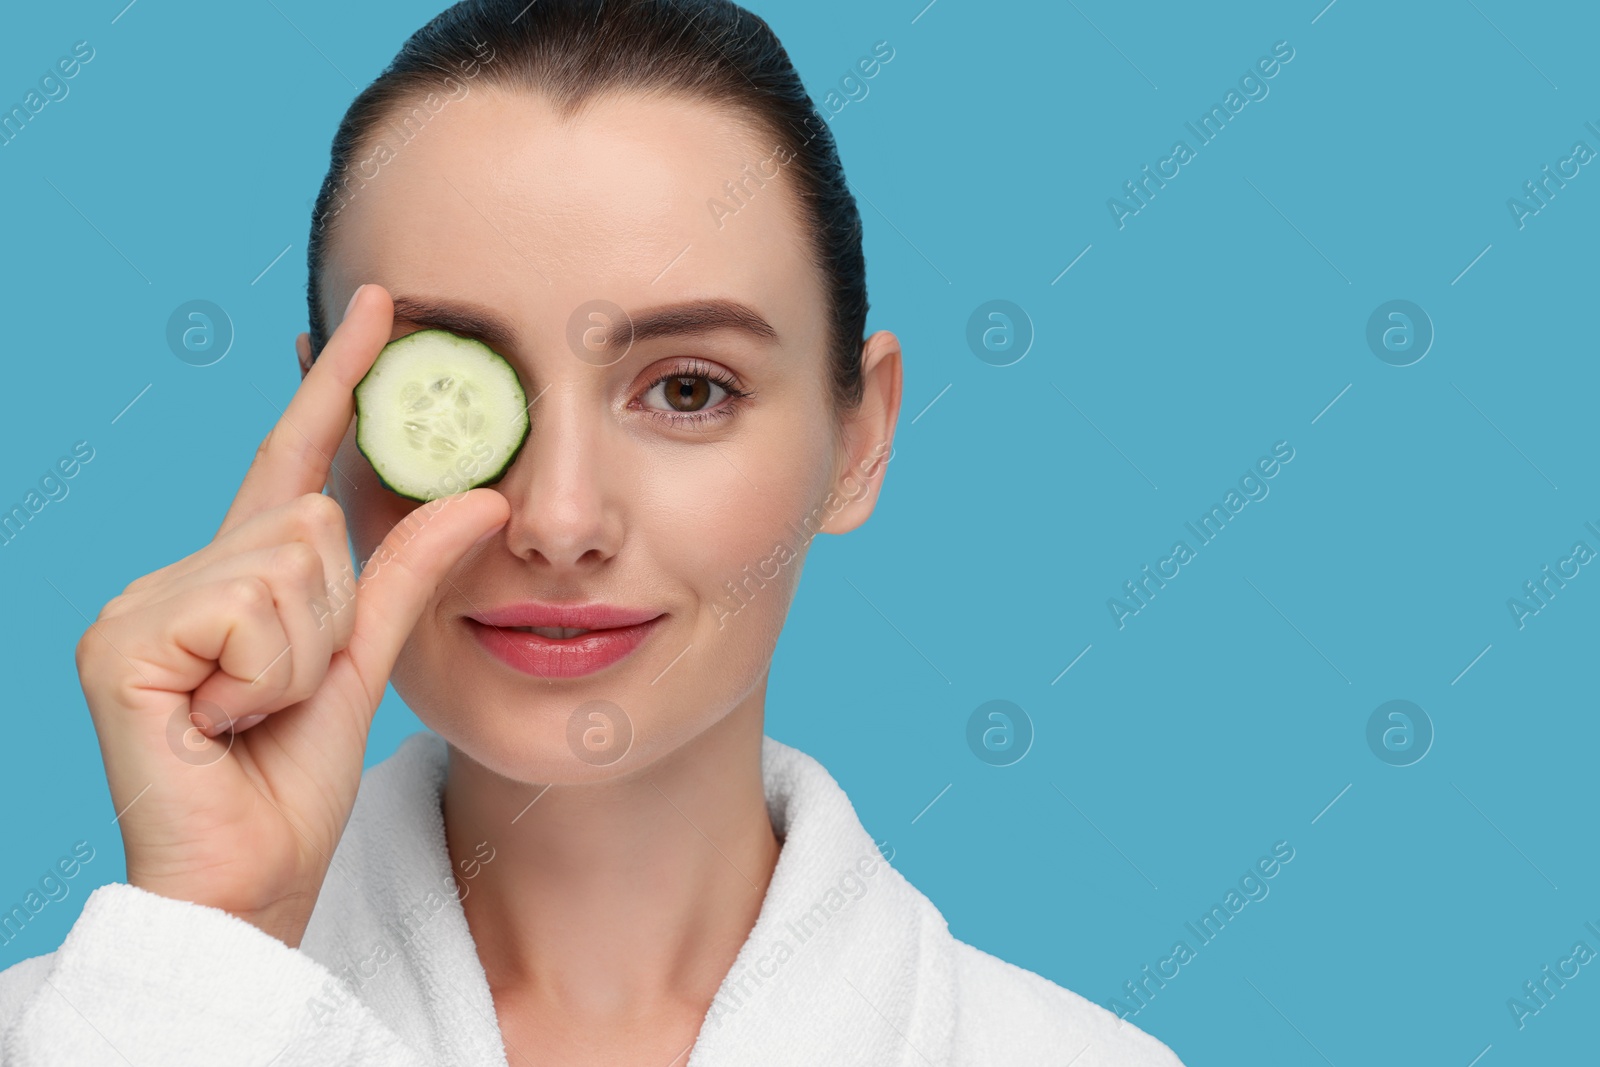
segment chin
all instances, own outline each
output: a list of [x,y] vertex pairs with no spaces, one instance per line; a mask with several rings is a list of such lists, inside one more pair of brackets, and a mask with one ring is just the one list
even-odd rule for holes
[[[470,647],[428,652],[415,647],[415,637],[402,653],[390,679],[398,695],[428,728],[469,759],[508,780],[542,784],[586,784],[625,779],[642,771],[709,723],[683,722],[684,700],[668,686],[649,684],[659,671],[646,664],[624,672],[609,670],[584,678],[548,680],[519,674]],[[690,702],[687,706],[704,710],[704,704]]]
[[[529,679],[520,692],[504,684],[492,684],[482,677],[464,679],[458,671],[445,671],[420,679],[421,671],[403,671],[398,665],[391,681],[400,696],[426,727],[474,762],[508,780],[544,784],[583,784],[622,778],[650,761],[648,737],[639,727],[653,717],[655,709],[642,709],[635,700],[626,701],[632,710],[621,713],[622,702],[592,696],[570,685],[552,686]],[[571,743],[575,719],[585,725],[587,739],[579,731],[579,744],[589,744],[582,759]]]

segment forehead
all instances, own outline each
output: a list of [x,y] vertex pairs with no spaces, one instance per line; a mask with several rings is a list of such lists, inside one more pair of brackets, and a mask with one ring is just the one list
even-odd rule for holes
[[749,303],[774,324],[782,341],[822,336],[822,288],[798,214],[786,153],[752,122],[721,108],[679,96],[621,93],[594,97],[575,115],[562,118],[544,98],[529,92],[476,85],[460,98],[439,97],[379,124],[356,154],[326,265],[323,291],[336,296],[370,280],[405,294],[456,297],[490,305],[541,341],[564,329],[568,313],[591,300],[605,299],[630,309],[692,296],[729,297]]

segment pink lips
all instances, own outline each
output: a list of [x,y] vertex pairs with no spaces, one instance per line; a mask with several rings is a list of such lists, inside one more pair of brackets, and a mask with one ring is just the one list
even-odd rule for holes
[[[509,605],[463,617],[480,646],[505,664],[525,674],[545,678],[572,678],[594,673],[625,658],[647,638],[664,615],[655,611],[620,607],[599,603],[562,605],[532,602]],[[589,631],[563,639],[520,630],[514,627],[565,628]]]

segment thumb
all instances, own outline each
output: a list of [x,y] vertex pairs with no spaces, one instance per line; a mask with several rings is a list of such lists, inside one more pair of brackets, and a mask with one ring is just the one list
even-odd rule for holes
[[466,553],[505,524],[511,514],[509,504],[501,494],[488,488],[481,488],[428,502],[411,511],[384,539],[363,566],[356,596],[356,617],[347,653],[375,708],[381,698],[395,662],[422,611],[442,580]]

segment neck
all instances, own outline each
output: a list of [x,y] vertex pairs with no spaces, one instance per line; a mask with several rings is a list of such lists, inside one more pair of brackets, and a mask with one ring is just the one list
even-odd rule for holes
[[535,1003],[560,1017],[600,1025],[611,1019],[661,1013],[698,1018],[709,1005],[758,916],[780,849],[768,815],[761,772],[764,686],[759,686],[734,711],[702,734],[636,773],[598,785],[550,785],[507,831],[505,812],[519,811],[538,790],[494,773],[452,748],[443,797],[446,837],[467,920],[495,998]]

